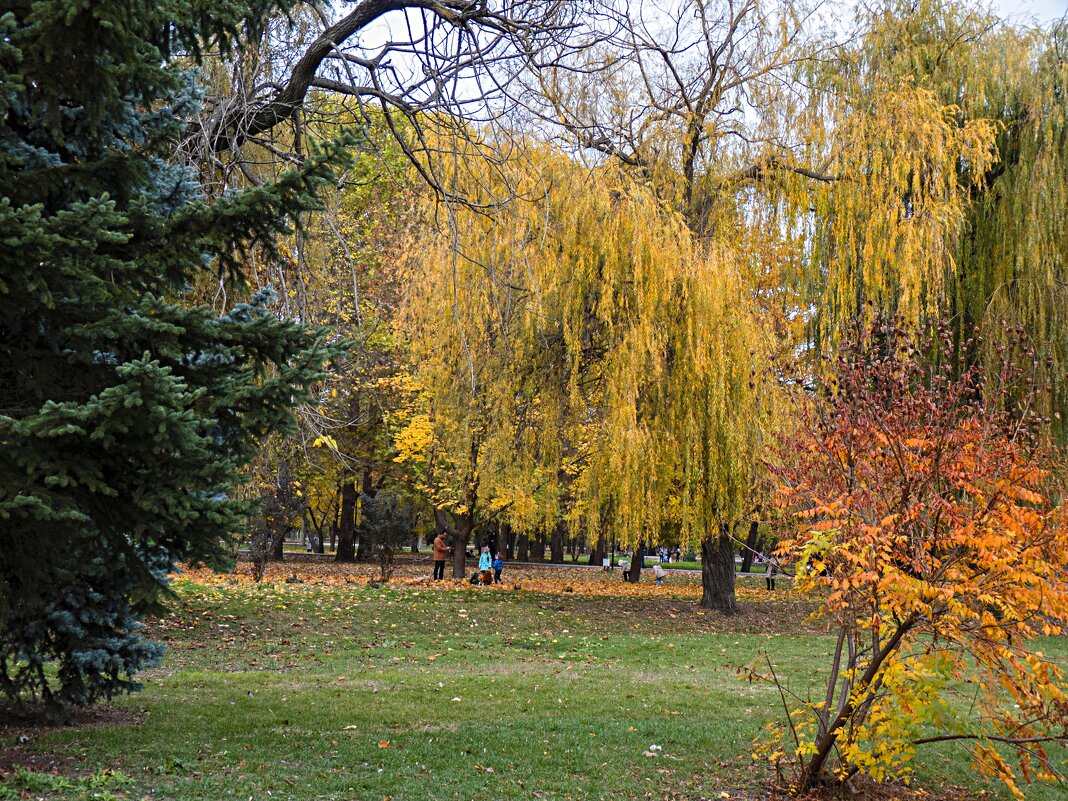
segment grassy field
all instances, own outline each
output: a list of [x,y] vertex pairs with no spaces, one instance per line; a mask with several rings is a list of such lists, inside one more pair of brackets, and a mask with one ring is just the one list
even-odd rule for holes
[[[774,688],[746,681],[743,669],[766,653],[796,689],[817,681],[834,643],[807,625],[811,605],[787,590],[740,589],[744,613],[728,620],[695,609],[696,585],[680,579],[661,588],[627,586],[586,570],[586,583],[513,571],[503,588],[368,586],[365,580],[323,566],[291,567],[305,583],[272,582],[256,585],[179,580],[172,614],[149,624],[149,634],[170,644],[165,665],[147,675],[145,692],[102,710],[100,724],[55,730],[31,729],[29,744],[17,745],[18,725],[2,729],[0,765],[6,766],[0,798],[321,799],[675,799],[766,798],[768,775],[749,755],[763,724],[780,713]],[[916,784],[948,798],[981,798],[988,785],[972,777],[963,750],[945,747],[921,759]],[[1029,800],[1064,799],[1063,788],[1032,786]],[[326,571],[315,583],[305,571]],[[58,770],[65,778],[44,777],[46,770]],[[14,773],[18,763],[35,773]],[[1065,643],[1050,643],[1063,656]]]

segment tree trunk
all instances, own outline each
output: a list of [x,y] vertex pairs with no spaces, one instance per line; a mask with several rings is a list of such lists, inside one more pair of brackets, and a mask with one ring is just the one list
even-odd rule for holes
[[340,528],[341,512],[342,504],[341,499],[343,495],[340,488],[335,499],[333,518],[331,524],[329,532],[330,540],[330,550],[336,553],[336,546]]
[[742,558],[741,573],[748,573],[752,565],[755,552],[758,543],[759,527],[759,523],[756,519],[750,522],[746,545]]
[[[313,533],[308,536],[314,537],[314,542],[309,541],[313,551],[320,554],[324,553],[324,534],[322,526],[317,523],[314,515],[309,508],[305,507],[302,512],[302,516],[305,522],[305,529]],[[325,514],[323,521],[325,524]]]
[[[367,531],[366,527],[361,525],[357,529],[359,534],[356,555],[356,560],[360,562],[370,561],[374,552],[374,544],[372,535]],[[370,468],[365,468],[362,475],[360,495],[373,498],[377,492],[372,481],[372,474]]]
[[355,516],[358,495],[354,480],[346,480],[342,486],[341,495],[340,515],[335,562],[355,562]]
[[561,564],[564,562],[564,525],[561,523],[557,523],[552,532],[550,542],[550,563]]
[[627,572],[627,581],[634,583],[639,583],[641,571],[644,565],[644,544],[642,541],[635,549],[631,559],[630,566]]
[[462,515],[457,520],[453,535],[454,554],[453,559],[453,578],[462,579],[466,577],[466,548],[469,541],[472,529],[471,521],[466,515]]
[[737,610],[735,591],[736,572],[734,547],[729,527],[721,526],[719,536],[711,536],[704,539],[701,544],[702,566],[702,599],[700,605],[704,608],[712,609],[725,614],[734,614]]
[[502,524],[502,535],[505,547],[505,555],[506,561],[514,561],[516,536],[514,531],[511,526],[507,524]]
[[529,537],[526,533],[518,535],[517,552],[517,560],[520,562],[525,562],[529,561]]
[[419,552],[419,536],[417,532],[413,531],[410,542],[410,551],[413,555],[417,555]]
[[588,563],[591,565],[595,565],[600,566],[606,552],[603,536],[599,536],[590,552]]
[[543,562],[545,554],[545,543],[546,539],[545,532],[542,530],[536,534],[531,555],[531,561]]
[[272,535],[271,548],[268,558],[272,561],[284,561],[284,545],[286,532],[284,528],[281,532]]

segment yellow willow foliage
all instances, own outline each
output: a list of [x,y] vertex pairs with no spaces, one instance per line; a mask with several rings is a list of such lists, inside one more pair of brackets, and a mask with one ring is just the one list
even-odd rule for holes
[[[861,22],[866,35],[837,78],[838,93],[858,114],[882,107],[887,87],[903,87],[927,93],[928,105],[941,106],[946,124],[959,131],[955,178],[946,172],[942,198],[950,201],[945,212],[960,214],[957,230],[948,225],[941,243],[934,226],[935,248],[920,269],[903,261],[901,294],[910,301],[899,310],[893,286],[894,271],[873,288],[862,275],[872,267],[858,260],[835,263],[843,241],[855,252],[860,249],[843,230],[846,221],[834,219],[834,234],[815,242],[832,275],[826,292],[838,301],[830,316],[836,317],[870,299],[889,312],[926,313],[933,297],[937,312],[954,320],[958,348],[989,369],[997,370],[1001,349],[1017,327],[1023,328],[1048,360],[1034,379],[1050,391],[1037,399],[1048,414],[1068,409],[1068,388],[1064,379],[1068,362],[1068,295],[1063,278],[1068,258],[1068,102],[1068,26],[1064,22],[1045,30],[1006,23],[979,7],[954,0],[896,0],[876,6]],[[937,118],[915,115],[904,118],[892,136],[917,152],[921,160],[936,161],[954,150],[926,152],[923,139],[911,141],[917,123]],[[866,171],[874,161],[875,149],[844,147]],[[831,102],[817,108],[816,120],[833,120],[837,128],[842,118]],[[989,137],[990,156],[978,160],[967,152],[979,149]],[[842,280],[835,267],[858,270],[857,281]],[[980,141],[961,138],[971,129]],[[849,212],[828,205],[832,214]],[[977,328],[983,336],[970,342]],[[1065,426],[1054,422],[1063,438]],[[941,259],[947,270],[937,271]],[[830,193],[825,201],[838,202]]]
[[[516,202],[492,217],[456,210],[437,216],[447,224],[426,234],[411,250],[404,317],[412,358],[428,396],[429,417],[436,426],[438,446],[476,477],[480,507],[499,511],[523,531],[566,519],[576,528],[615,533],[623,543],[635,543],[667,526],[678,527],[683,541],[694,542],[751,512],[755,464],[768,415],[763,360],[767,348],[731,243],[698,243],[680,217],[666,211],[653,193],[610,165],[587,172],[560,154],[540,150],[507,177],[519,195],[536,199]],[[472,437],[478,440],[477,466],[470,463]]]
[[824,187],[817,200],[817,248],[822,248],[827,278],[823,314],[831,330],[858,314],[868,318],[875,310],[888,311],[913,324],[944,311],[947,286],[956,269],[956,252],[972,185],[980,182],[995,160],[993,123],[982,118],[958,124],[959,107],[943,104],[932,90],[905,84],[866,96],[861,106],[851,106],[837,122],[831,143],[838,179]]

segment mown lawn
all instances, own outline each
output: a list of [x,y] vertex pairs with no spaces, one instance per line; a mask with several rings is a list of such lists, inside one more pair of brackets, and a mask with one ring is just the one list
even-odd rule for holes
[[[150,624],[149,633],[170,642],[166,663],[146,677],[145,692],[115,704],[136,718],[106,725],[34,731],[29,745],[14,746],[15,729],[5,729],[5,763],[62,764],[69,787],[23,789],[33,778],[8,773],[0,797],[218,799],[674,799],[765,798],[769,776],[750,756],[752,742],[766,722],[782,713],[773,687],[748,682],[744,670],[766,653],[796,689],[817,681],[834,643],[803,623],[810,608],[788,591],[742,590],[746,614],[729,621],[698,613],[690,600],[669,595],[597,594],[501,589],[368,586],[360,579],[339,578],[333,583],[272,583],[256,586],[178,582],[174,612]],[[973,777],[962,749],[944,748],[921,759],[916,783],[939,793],[956,786],[956,797],[978,797],[989,786]],[[1028,797],[1037,801],[1065,798],[1063,788],[1032,786]],[[1063,656],[1065,643],[1051,643]]]

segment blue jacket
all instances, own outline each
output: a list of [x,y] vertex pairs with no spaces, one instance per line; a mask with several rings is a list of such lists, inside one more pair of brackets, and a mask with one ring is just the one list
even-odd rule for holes
[[504,559],[498,558],[493,561],[492,565],[494,570],[497,571],[502,570],[504,565]]
[[492,565],[492,556],[487,552],[482,552],[479,557],[478,568],[481,571],[490,570]]

